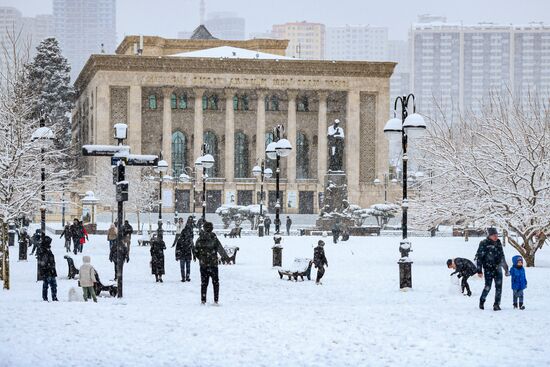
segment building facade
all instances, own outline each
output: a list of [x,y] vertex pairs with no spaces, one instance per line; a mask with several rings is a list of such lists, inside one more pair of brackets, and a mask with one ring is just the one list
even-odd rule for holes
[[116,47],[116,0],[53,0],[53,12],[55,27],[55,33],[59,41],[63,53],[71,65],[71,76],[74,81],[91,54],[97,54],[103,50],[108,53],[112,53]]
[[286,55],[290,57],[308,60],[323,60],[325,57],[325,25],[318,23],[310,23],[305,21],[301,22],[272,25],[272,34],[274,38],[289,40]]
[[[224,41],[220,40],[169,40],[156,37],[145,37],[143,56],[132,55],[132,47],[139,37],[126,37],[114,55],[92,55],[75,83],[79,93],[73,114],[73,136],[79,144],[113,144],[112,126],[120,121],[129,125],[128,143],[132,153],[157,154],[161,151],[169,164],[171,176],[178,175],[201,155],[201,145],[206,142],[208,152],[214,156],[216,163],[209,171],[207,209],[212,212],[221,204],[253,204],[259,201],[260,183],[252,176],[252,167],[265,157],[265,147],[273,138],[273,126],[284,124],[286,137],[294,147],[289,157],[281,159],[281,185],[283,213],[317,213],[322,196],[328,164],[327,129],[334,119],[340,119],[346,132],[344,160],[351,202],[365,206],[383,199],[383,191],[372,182],[388,172],[387,143],[382,131],[388,118],[389,82],[395,63],[310,61],[289,59],[283,56],[287,46],[287,40]],[[168,196],[176,197],[179,212],[187,212],[191,206],[191,183],[180,183],[167,188]],[[105,159],[84,158],[82,190],[97,171]],[[275,181],[273,177],[266,182],[268,207],[273,210],[275,203]],[[234,58],[218,56],[212,53],[220,46],[232,47],[240,55]],[[202,57],[196,51],[202,47],[210,57]],[[254,54],[246,58],[246,52]],[[272,160],[267,166],[274,167]]]
[[484,99],[492,92],[504,92],[511,89],[519,98],[527,98],[528,92],[548,93],[550,86],[550,26],[539,23],[533,23],[526,25],[501,25],[490,23],[482,23],[475,25],[452,24],[439,21],[428,23],[420,23],[413,25],[410,35],[411,49],[411,90],[415,91],[418,98],[419,111],[428,115],[436,116],[440,107],[450,119],[456,118],[459,112],[472,111],[477,112],[482,108]]
[[366,25],[353,26],[347,25],[338,27],[327,27],[326,32],[326,42],[325,59],[332,60],[388,61],[388,29],[384,27],[378,27]]
[[23,17],[21,13],[18,9],[11,7],[0,7],[0,43],[4,43],[8,41],[8,34],[17,35],[21,32],[19,40],[19,45],[22,47],[30,46],[30,54],[31,56],[35,54],[35,48],[43,39],[54,35],[53,16],[51,15],[36,15],[36,17]]

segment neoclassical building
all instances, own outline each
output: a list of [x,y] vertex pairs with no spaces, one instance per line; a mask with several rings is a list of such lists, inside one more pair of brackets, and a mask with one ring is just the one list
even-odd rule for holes
[[[351,202],[364,206],[383,200],[383,191],[372,182],[388,172],[388,145],[382,131],[388,117],[389,79],[396,64],[379,62],[321,61],[290,59],[284,56],[288,41],[267,39],[232,41],[213,39],[203,27],[199,27],[191,40],[126,36],[114,55],[92,55],[75,82],[78,96],[72,118],[74,139],[80,144],[114,144],[112,126],[116,123],[128,123],[128,145],[135,154],[162,154],[169,164],[172,177],[178,175],[201,154],[201,147],[204,142],[217,162],[209,172],[207,209],[212,212],[221,204],[232,202],[245,205],[258,202],[260,186],[252,174],[252,167],[265,156],[265,147],[273,138],[273,127],[281,123],[285,129],[285,136],[294,147],[290,156],[281,159],[281,186],[284,213],[317,213],[328,164],[327,129],[334,119],[339,119],[346,133],[344,163]],[[166,186],[166,197],[175,197],[179,212],[189,212],[191,184],[182,182]],[[97,158],[83,158],[82,189],[98,167]],[[270,178],[265,185],[272,211],[275,201],[275,180]]]

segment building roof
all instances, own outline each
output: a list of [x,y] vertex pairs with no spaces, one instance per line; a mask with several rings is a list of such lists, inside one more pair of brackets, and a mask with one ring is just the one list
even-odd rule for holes
[[194,30],[190,38],[191,39],[195,40],[199,40],[218,39],[212,36],[212,35],[205,26],[201,24]]
[[204,58],[221,58],[244,59],[268,59],[272,60],[287,59],[291,59],[293,58],[274,54],[250,50],[242,48],[229,46],[221,46],[200,50],[180,53],[170,56],[179,57]]

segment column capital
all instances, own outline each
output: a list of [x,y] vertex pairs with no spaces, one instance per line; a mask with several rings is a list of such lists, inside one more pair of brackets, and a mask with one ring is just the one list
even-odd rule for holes
[[317,92],[317,93],[319,100],[327,100],[329,93],[328,91],[321,90]]
[[193,92],[195,97],[202,98],[206,90],[205,88],[193,88]]
[[165,86],[161,88],[164,97],[170,97],[172,94],[175,88],[172,86]]
[[295,98],[297,97],[299,92],[296,90],[287,90],[287,95],[289,100],[293,99],[297,99]]
[[228,89],[224,89],[223,92],[225,98],[233,98],[236,94],[237,90],[236,89],[232,89],[226,88]]

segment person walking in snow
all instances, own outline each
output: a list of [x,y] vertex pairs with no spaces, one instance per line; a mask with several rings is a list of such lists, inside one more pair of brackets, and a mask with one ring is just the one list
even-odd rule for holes
[[455,270],[449,275],[452,276],[458,273],[458,278],[462,278],[461,283],[461,290],[463,294],[466,288],[467,296],[471,296],[471,291],[468,282],[468,278],[476,274],[477,268],[475,264],[471,261],[467,259],[458,257],[459,258],[451,259],[447,259],[447,268]]
[[337,243],[341,232],[340,223],[336,221],[333,225],[331,231],[332,229],[333,243],[335,244]]
[[512,262],[513,266],[510,270],[511,278],[511,285],[513,292],[513,305],[514,309],[518,309],[518,300],[519,302],[519,310],[525,310],[524,301],[524,295],[523,291],[527,288],[527,281],[523,264],[523,258],[518,255],[512,258]]
[[133,233],[133,228],[130,223],[126,219],[122,227],[122,236],[123,236],[122,240],[127,250],[127,257],[129,258],[131,243],[131,237]]
[[19,245],[19,260],[22,261],[27,260],[27,255],[30,238],[27,231],[26,227],[21,227],[19,233],[19,237],[18,241]]
[[118,234],[117,229],[114,224],[111,224],[109,228],[107,233],[107,237],[109,244],[109,249],[111,250],[113,246],[117,246],[116,245]]
[[201,231],[195,245],[194,252],[195,259],[199,259],[201,279],[201,304],[206,304],[207,289],[211,277],[214,290],[214,302],[217,306],[219,299],[219,285],[218,262],[218,254],[224,259],[228,259],[228,256],[226,252],[213,230],[213,223],[205,221],[203,225],[203,231]]
[[506,276],[509,276],[508,266],[506,262],[501,242],[498,238],[498,231],[494,228],[489,228],[487,238],[481,241],[478,248],[477,253],[475,258],[477,262],[477,272],[479,277],[485,277],[485,286],[480,298],[479,308],[483,310],[488,293],[490,292],[493,280],[495,284],[495,301],[493,307],[493,311],[501,311],[500,305],[502,290],[502,285],[503,277],[501,268],[504,267]]
[[270,227],[272,222],[269,216],[266,216],[264,219],[264,225],[265,235],[270,235]]
[[83,256],[83,264],[79,270],[79,284],[83,291],[83,299],[87,302],[89,298],[92,298],[94,302],[97,302],[97,298],[95,292],[94,286],[96,282],[96,271],[89,261],[91,261],[90,256]]
[[187,221],[185,227],[183,227],[180,234],[176,238],[172,246],[172,247],[176,246],[175,253],[176,261],[180,262],[181,282],[190,281],[190,265],[192,257],[193,249],[193,219],[191,215]]
[[286,229],[288,237],[290,235],[290,231],[292,223],[292,221],[289,216],[287,216],[286,223]]
[[165,243],[162,238],[155,234],[154,234],[151,240],[150,255],[151,253],[151,270],[153,275],[155,275],[156,281],[162,283],[163,281],[161,276],[165,274],[164,261],[164,251],[166,248]]
[[70,246],[71,248],[71,231],[70,224],[67,222],[65,225],[60,237],[61,238],[65,237],[65,246],[66,252],[70,252],[71,251]]
[[74,218],[73,223],[70,227],[70,231],[71,237],[73,241],[73,253],[76,255],[80,250],[80,241],[84,236],[84,231],[83,227],[80,223],[80,221],[76,218]]
[[49,236],[45,236],[43,245],[42,243],[38,252],[39,254],[38,261],[41,279],[43,282],[42,293],[42,297],[44,301],[48,301],[48,287],[52,288],[51,289],[52,301],[58,301],[57,296],[57,285],[56,280],[57,274],[56,269],[55,258],[51,250],[51,244],[52,240]]
[[[40,229],[36,229],[35,233],[33,235],[30,240],[30,242],[32,245],[31,255],[34,255],[36,250],[39,249],[41,240],[41,231]],[[38,254],[38,252],[36,252],[37,256]]]
[[325,244],[323,240],[318,240],[318,246],[314,248],[314,256],[313,260],[314,264],[317,269],[317,273],[316,284],[322,284],[321,280],[325,272],[325,266],[329,267],[328,266],[328,262],[324,250],[324,246]]

